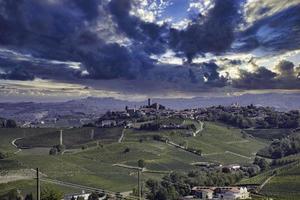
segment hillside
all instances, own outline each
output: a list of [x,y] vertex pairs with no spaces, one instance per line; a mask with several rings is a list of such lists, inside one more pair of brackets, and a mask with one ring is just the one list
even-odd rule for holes
[[[63,155],[57,156],[49,156],[49,148],[58,143],[59,139],[58,129],[1,129],[0,132],[2,140],[0,146],[2,151],[7,151],[13,153],[10,157],[0,161],[1,170],[20,169],[29,169],[39,167],[42,172],[52,179],[105,189],[122,192],[131,190],[136,186],[137,176],[135,168],[138,160],[143,159],[146,164],[146,170],[143,174],[143,181],[150,178],[159,179],[164,175],[173,171],[184,172],[198,169],[193,163],[206,162],[210,162],[223,164],[242,163],[251,163],[256,152],[267,144],[263,142],[252,138],[245,138],[239,129],[229,127],[219,124],[209,122],[204,124],[203,128],[196,137],[187,137],[184,130],[174,130],[146,131],[130,129],[125,129],[123,141],[118,142],[122,132],[119,128],[107,129],[95,129],[95,133],[93,141],[90,137],[91,128],[73,129],[64,130],[64,142],[67,146],[67,150]],[[192,153],[165,143],[153,140],[153,136],[158,134],[168,138],[172,141],[178,143],[186,142],[191,147],[202,150],[203,155],[201,156]],[[195,124],[197,130],[201,129],[201,123],[194,121],[177,121],[175,122],[187,124],[191,123]],[[17,150],[11,143],[15,138],[22,138],[15,142],[20,147],[30,147],[30,149]],[[5,189],[4,185],[0,185],[0,190]],[[99,141],[98,146],[94,141]],[[84,150],[81,146],[85,146]]]
[[244,179],[238,184],[245,185],[260,185],[259,193],[265,196],[280,200],[286,200],[297,199],[300,195],[300,154],[288,156],[281,159],[275,160],[279,165],[272,166],[270,170],[248,179]]

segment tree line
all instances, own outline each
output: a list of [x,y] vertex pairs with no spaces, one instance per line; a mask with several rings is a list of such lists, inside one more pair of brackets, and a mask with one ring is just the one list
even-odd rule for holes
[[225,106],[215,106],[207,108],[200,109],[196,115],[200,120],[211,121],[219,121],[229,125],[244,129],[245,128],[249,128],[251,127],[259,129],[284,128],[291,129],[299,127],[300,115],[299,111],[279,112],[272,108],[268,107],[257,107],[253,105],[248,106],[241,107]]
[[294,154],[300,153],[300,133],[298,132],[295,133],[289,136],[283,138],[279,140],[275,140],[267,147],[259,151],[257,154],[261,156],[270,158],[275,159],[281,158],[287,156]]
[[17,123],[13,120],[12,119],[8,119],[0,118],[0,128],[15,128],[17,127]]

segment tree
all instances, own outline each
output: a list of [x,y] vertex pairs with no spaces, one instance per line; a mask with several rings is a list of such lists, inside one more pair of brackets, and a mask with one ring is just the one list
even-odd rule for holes
[[50,187],[43,189],[41,193],[41,200],[59,200],[63,199],[63,193],[60,191],[53,188],[48,188]]
[[54,147],[52,147],[49,151],[49,155],[57,155],[57,153],[58,153],[56,148]]
[[123,152],[124,153],[129,153],[130,152],[130,148],[128,147],[127,146]]
[[24,200],[33,200],[33,194],[31,193],[26,195]]
[[11,190],[8,194],[8,200],[22,200],[23,199],[22,195],[21,195],[19,190],[15,189]]
[[268,163],[265,159],[256,157],[253,163],[253,164],[258,165],[261,169],[263,171],[269,168],[269,164]]
[[0,153],[0,160],[3,159],[7,158],[8,157],[7,153],[1,152]]
[[138,160],[138,165],[140,168],[144,168],[145,166],[145,162],[142,158],[141,160]]
[[99,195],[95,192],[93,192],[89,195],[88,200],[98,200],[99,199]]
[[14,120],[8,119],[6,122],[6,128],[16,128],[17,126],[16,122]]

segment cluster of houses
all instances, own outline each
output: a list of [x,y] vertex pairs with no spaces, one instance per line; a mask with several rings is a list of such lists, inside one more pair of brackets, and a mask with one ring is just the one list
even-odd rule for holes
[[[173,117],[187,119],[194,119],[195,110],[190,109],[178,111],[178,110],[167,109],[166,107],[158,103],[151,103],[151,99],[148,99],[148,104],[140,107],[141,108],[135,109],[137,108],[129,108],[127,105],[123,111],[120,111],[108,112],[100,118],[96,125],[102,127],[106,127],[125,126],[130,127],[132,126],[134,121],[139,122],[146,121],[150,121],[157,118],[158,117]],[[172,128],[177,128],[175,129],[181,128],[183,127],[173,127],[176,125],[169,124],[171,125],[166,125],[162,128],[166,129],[171,128],[170,126],[172,126]]]
[[[193,187],[191,191],[191,195],[181,198],[181,200],[242,200],[251,199],[250,194],[246,187],[236,187],[232,186],[226,187],[213,187],[199,186],[195,186],[197,187]],[[69,194],[64,196],[64,200],[89,200],[91,195],[91,193],[85,193],[83,190],[82,193]],[[116,199],[117,195],[110,195],[103,193],[99,193],[98,196],[98,200],[111,199],[111,200]]]
[[187,196],[182,199],[183,200],[191,200],[189,199],[196,200],[233,200],[240,199],[238,200],[245,199],[250,199],[250,193],[247,189],[246,187],[205,187],[199,186],[192,188],[191,196]]

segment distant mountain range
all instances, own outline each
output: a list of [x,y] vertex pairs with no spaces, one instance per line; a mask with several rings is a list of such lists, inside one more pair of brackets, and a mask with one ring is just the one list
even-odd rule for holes
[[[138,108],[139,107],[146,104],[147,101],[135,102],[115,99],[113,98],[104,98],[88,97],[88,98],[63,102],[46,103],[30,102],[6,103],[0,103],[0,116],[6,118],[24,121],[25,120],[31,121],[62,116],[94,117],[98,117],[108,110],[114,111],[115,110],[121,110],[125,108],[125,106]],[[230,105],[236,103],[243,106],[253,104],[257,106],[270,106],[282,111],[300,109],[300,94],[286,94],[270,93],[268,94],[246,94],[237,96],[215,97],[197,97],[189,99],[152,99],[152,102],[157,102],[169,108],[176,109],[207,107],[215,105]]]

